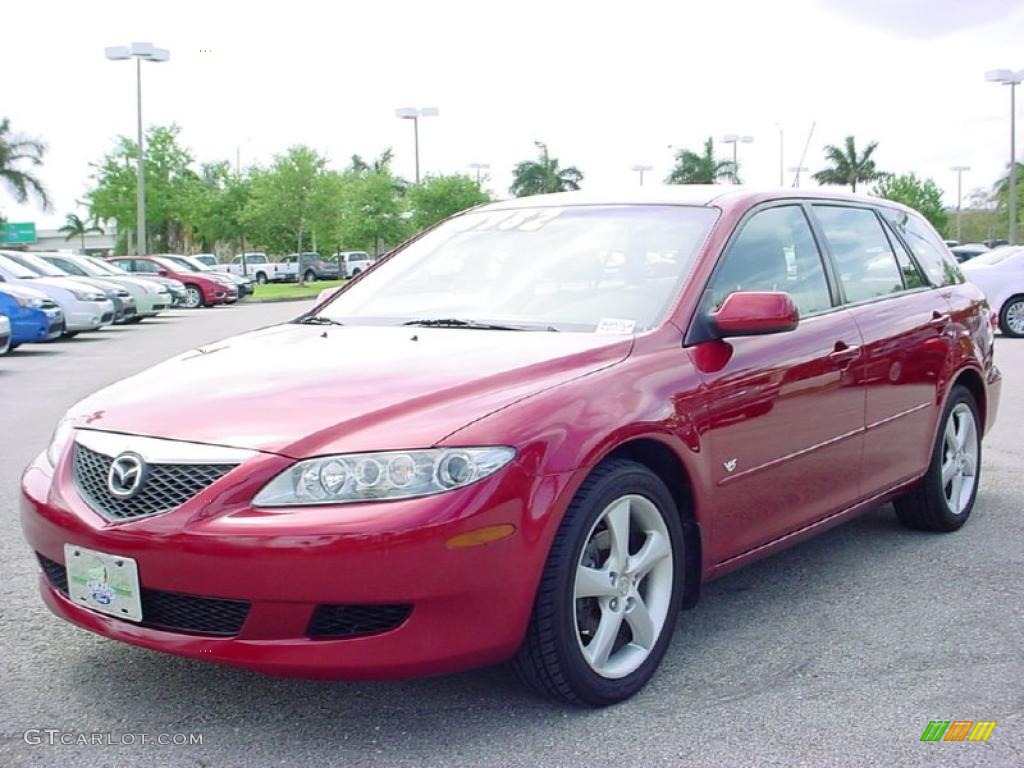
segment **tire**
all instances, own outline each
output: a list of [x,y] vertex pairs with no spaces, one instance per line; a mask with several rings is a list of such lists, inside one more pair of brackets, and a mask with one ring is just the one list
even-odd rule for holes
[[70,331],[64,330],[62,333],[62,338],[69,339],[73,338],[79,334],[79,331]]
[[358,275],[362,272],[362,269],[358,268],[357,268],[353,270],[352,277],[354,277]]
[[[943,413],[929,468],[924,478],[912,489],[894,501],[897,516],[903,525],[914,530],[937,532],[952,532],[962,527],[970,516],[975,502],[981,475],[981,430],[978,406],[969,390],[957,384],[951,392]],[[943,466],[952,469],[947,480],[943,480]]]
[[[679,512],[665,484],[643,464],[615,459],[600,464],[581,486],[559,526],[542,576],[525,639],[511,665],[516,674],[529,687],[543,695],[576,705],[605,706],[625,700],[640,690],[654,674],[670,642],[682,602],[685,545]],[[648,561],[640,575],[629,565],[619,573],[615,560],[630,562],[645,544],[657,555]],[[615,554],[616,530],[622,531],[623,509],[629,535],[625,536],[627,559]],[[579,589],[594,590],[593,595],[576,596]],[[639,639],[633,627],[639,627],[646,639]],[[579,581],[588,572],[593,577]]]
[[311,270],[307,270],[303,275],[303,282],[308,283],[316,281],[316,274]]
[[13,334],[12,330],[12,335],[7,337],[3,342],[0,342],[0,356],[2,356],[13,350],[13,347],[11,343],[11,338]]
[[183,302],[182,306],[188,309],[195,309],[204,306],[205,302],[201,290],[195,284],[186,284],[186,297]]
[[1016,338],[1024,338],[1024,295],[1015,295],[1006,301],[1000,311],[999,320],[1000,329],[1005,336]]
[[268,281],[267,275],[263,272],[258,272],[256,275],[256,280],[257,284],[262,285],[267,285]]

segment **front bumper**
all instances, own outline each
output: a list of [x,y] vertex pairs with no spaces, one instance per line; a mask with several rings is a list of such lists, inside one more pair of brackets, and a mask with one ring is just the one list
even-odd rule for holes
[[[25,536],[33,551],[61,564],[66,543],[136,559],[142,589],[249,602],[251,606],[239,632],[232,637],[215,637],[144,626],[117,619],[77,606],[41,575],[41,590],[46,604],[60,617],[106,637],[157,650],[288,677],[357,679],[406,677],[438,673],[501,661],[513,656],[523,637],[552,532],[550,508],[569,476],[532,477],[514,462],[499,473],[467,488],[427,498],[381,503],[283,509],[253,509],[247,503],[259,488],[291,462],[279,456],[260,455],[225,475],[197,496],[169,512],[131,522],[111,524],[82,502],[70,478],[68,450],[55,471],[41,455],[23,474],[21,515]],[[376,634],[343,638],[311,637],[311,621],[318,606],[382,605],[411,605],[411,614],[396,627]],[[453,536],[491,526],[513,524],[514,534],[488,544],[454,549],[447,543]]]
[[65,310],[66,331],[73,332],[96,330],[111,324],[114,318],[114,306],[111,301],[95,302],[81,301],[75,300]]

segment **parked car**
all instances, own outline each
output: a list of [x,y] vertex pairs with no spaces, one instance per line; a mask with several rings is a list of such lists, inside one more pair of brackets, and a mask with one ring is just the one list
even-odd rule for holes
[[990,239],[983,242],[987,247],[991,249],[995,249],[1000,247],[1010,245],[1009,241],[1005,239]]
[[64,315],[64,335],[71,337],[83,331],[94,331],[111,324],[114,317],[114,305],[102,291],[88,284],[65,278],[44,277],[9,258],[11,251],[0,251],[0,282],[8,282],[40,290],[59,305]]
[[[394,251],[375,268],[299,319],[193,349],[83,400],[60,421],[50,445],[23,474],[21,516],[26,538],[41,562],[43,598],[54,613],[93,632],[139,646],[282,675],[330,678],[396,677],[436,673],[509,660],[528,685],[563,702],[609,705],[641,690],[669,648],[679,609],[696,604],[702,584],[891,500],[902,524],[929,532],[954,532],[970,518],[981,479],[981,438],[995,421],[1000,389],[990,308],[979,288],[966,281],[937,234],[916,212],[887,200],[807,190],[769,191],[686,185],[610,196],[581,192],[496,202],[457,216]],[[784,600],[766,584],[763,598]]]
[[159,256],[113,257],[107,260],[116,267],[132,274],[151,275],[170,277],[183,283],[185,287],[186,296],[183,306],[189,309],[226,303],[230,300],[237,298],[237,291],[227,278],[193,269],[188,269],[177,263]]
[[8,257],[40,276],[61,279],[67,279],[77,283],[87,284],[101,291],[113,305],[113,324],[120,324],[138,321],[137,306],[130,292],[120,285],[114,285],[109,282],[88,277],[79,277],[71,274],[47,261],[35,253],[24,253],[10,252]]
[[955,246],[950,249],[957,261],[961,263],[967,262],[981,254],[990,251],[989,247],[980,243],[967,244]]
[[7,316],[0,309],[0,356],[5,355],[9,350],[11,346],[11,339],[12,335],[10,322]]
[[165,255],[161,257],[179,264],[183,269],[207,273],[218,279],[222,279],[235,287],[236,291],[235,297],[231,299],[226,303],[232,303],[253,293],[255,282],[251,276],[242,276],[234,275],[220,268],[211,267],[194,257],[178,255]]
[[171,300],[170,307],[183,306],[188,296],[185,287],[181,281],[154,273],[146,272],[136,272],[125,275],[125,271],[114,266],[109,261],[98,257],[87,256],[82,258],[91,264],[100,272],[106,275],[134,280],[162,288],[169,292]]
[[335,260],[339,260],[344,268],[344,272],[341,277],[350,278],[357,276],[375,263],[375,259],[371,257],[364,251],[347,251],[335,254]]
[[301,275],[304,282],[312,282],[322,280],[336,280],[339,276],[339,266],[336,260],[326,261],[316,252],[304,252],[300,254],[294,253],[282,258],[281,263],[290,268],[300,265],[293,270],[294,277]]
[[12,333],[11,348],[14,349],[24,343],[45,342],[53,341],[61,336],[64,330],[64,315],[58,304],[42,292],[20,285],[0,281],[0,314],[4,314],[10,320]]
[[74,277],[90,278],[93,282],[110,284],[122,288],[132,296],[137,312],[130,322],[138,322],[144,318],[154,316],[170,308],[172,301],[171,291],[163,285],[146,280],[133,278],[108,266],[103,270],[86,257],[63,253],[38,253],[39,257],[55,267]]
[[985,293],[994,311],[998,313],[1000,329],[1004,335],[1019,338],[1024,337],[1024,247],[1004,246],[982,254],[962,266],[964,274]]
[[229,264],[223,265],[231,274],[241,276],[252,276],[257,284],[265,284],[269,282],[282,282],[295,281],[297,277],[297,269],[295,263],[287,264],[270,260],[265,252],[248,252],[243,256],[236,256]]

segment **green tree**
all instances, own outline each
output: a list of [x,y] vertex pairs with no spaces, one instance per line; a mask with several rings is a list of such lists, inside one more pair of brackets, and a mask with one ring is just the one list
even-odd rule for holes
[[190,185],[186,219],[188,223],[191,242],[204,251],[214,251],[218,243],[231,243],[241,249],[245,234],[242,218],[251,190],[250,177],[234,172],[227,161],[204,164],[195,183]]
[[827,184],[844,186],[849,185],[855,194],[858,182],[877,181],[886,174],[878,170],[872,156],[878,145],[877,141],[869,143],[861,154],[857,152],[855,139],[852,135],[846,137],[843,147],[828,144],[825,148],[825,158],[832,166],[815,173],[812,177],[820,184]]
[[370,163],[365,163],[357,156],[353,156],[352,162],[341,177],[341,219],[339,229],[340,242],[347,248],[358,248],[379,254],[384,248],[397,244],[410,234],[405,195],[409,185],[390,170],[391,152],[389,148],[378,158]]
[[513,170],[514,179],[509,191],[518,197],[548,193],[579,190],[584,174],[574,166],[560,168],[559,160],[550,156],[547,145],[542,142],[534,142],[539,151],[538,159],[519,162]]
[[47,145],[38,140],[12,134],[8,117],[0,120],[0,177],[18,203],[24,203],[33,195],[44,210],[50,209],[50,202],[46,191],[41,182],[32,173],[21,168],[24,163],[34,167],[41,166]]
[[[145,179],[147,236],[151,252],[184,250],[190,233],[189,218],[192,214],[196,187],[201,181],[193,166],[193,159],[189,151],[178,144],[179,127],[173,126],[153,126],[148,130],[143,165]],[[120,233],[134,229],[136,218],[136,191],[137,187],[136,164],[138,153],[138,144],[127,137],[119,137],[115,149],[94,165],[93,184],[86,197],[92,218],[104,221],[116,221]],[[118,246],[121,250],[127,243],[123,241]]]
[[57,230],[65,235],[65,241],[69,241],[75,237],[80,237],[82,253],[85,253],[85,235],[92,233],[96,233],[103,234],[103,229],[95,223],[90,224],[86,221],[82,220],[77,214],[72,213],[66,215],[66,223]]
[[314,150],[306,146],[299,145],[291,148],[285,154],[276,156],[269,169],[258,169],[253,172],[250,194],[241,215],[241,222],[252,239],[273,252],[303,252],[311,228],[316,188],[325,170],[326,159]]
[[[998,179],[993,188],[991,197],[995,210],[995,224],[999,231],[999,236],[1008,236],[1009,222],[1009,167],[1007,167],[1006,173]],[[1016,219],[1019,228],[1024,222],[1024,164],[1017,162],[1015,174],[1016,184]]]
[[942,200],[942,191],[931,178],[919,179],[913,172],[901,175],[887,175],[882,177],[876,185],[873,192],[877,196],[903,204],[916,210],[928,219],[937,230],[944,231],[948,218],[948,214]]
[[411,186],[407,193],[412,225],[418,230],[428,227],[441,220],[466,209],[489,201],[490,197],[478,187],[475,180],[466,175],[458,174],[446,176],[429,176],[419,184]]
[[676,164],[664,181],[669,184],[713,184],[723,179],[733,178],[733,163],[729,161],[720,161],[715,158],[713,140],[710,136],[704,144],[703,153],[699,154],[689,150],[679,150],[675,156]]

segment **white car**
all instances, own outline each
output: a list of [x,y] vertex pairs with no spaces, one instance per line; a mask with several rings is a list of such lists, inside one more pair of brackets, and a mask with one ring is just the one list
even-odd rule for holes
[[349,251],[336,253],[332,260],[340,260],[342,271],[342,277],[348,278],[352,278],[364,271],[375,263],[375,259],[369,256],[367,252],[363,251]]
[[114,304],[99,289],[89,284],[77,282],[72,278],[43,277],[7,257],[4,252],[0,251],[0,277],[3,281],[37,289],[56,302],[63,311],[65,319],[65,336],[71,336],[83,331],[95,330],[111,324],[114,318]]
[[1004,335],[1019,338],[1024,336],[1024,247],[1003,246],[984,253],[959,266],[967,278],[984,292],[993,310],[998,314],[1000,329]]

